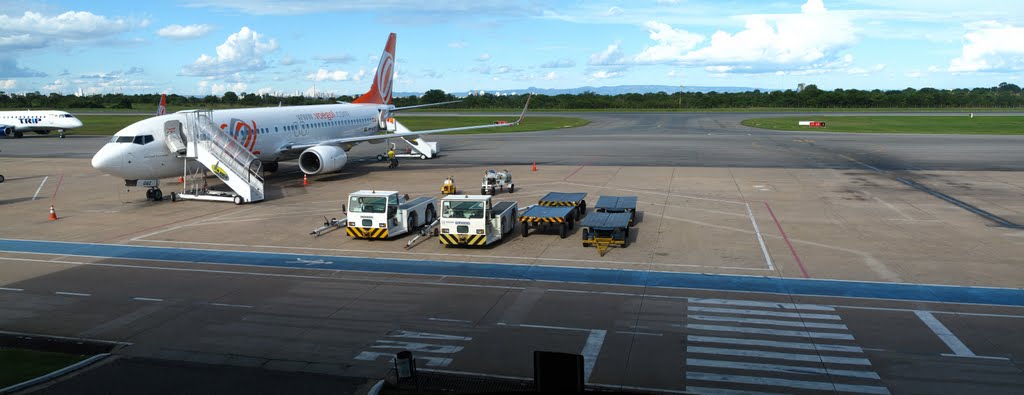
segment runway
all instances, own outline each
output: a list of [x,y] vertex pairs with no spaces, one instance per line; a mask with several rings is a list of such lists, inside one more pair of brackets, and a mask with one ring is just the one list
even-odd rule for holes
[[[580,113],[593,122],[584,128],[528,133],[437,137],[444,156],[430,161],[406,160],[393,172],[373,159],[384,146],[363,144],[350,151],[350,163],[342,173],[313,177],[306,187],[291,163],[269,178],[266,202],[243,206],[198,202],[150,202],[88,166],[88,159],[108,138],[72,136],[63,140],[46,137],[0,140],[0,166],[9,180],[0,186],[0,212],[6,225],[0,232],[0,330],[127,342],[113,353],[124,361],[104,365],[47,388],[45,393],[77,393],[86,382],[99,392],[140,392],[149,387],[145,380],[114,382],[103,379],[188,362],[205,371],[229,366],[241,390],[247,390],[244,377],[262,372],[316,374],[372,381],[383,377],[395,352],[412,349],[422,369],[474,376],[530,379],[533,349],[583,354],[590,388],[668,393],[1017,393],[1024,385],[1024,280],[1018,266],[1024,230],[1003,225],[942,198],[946,196],[1013,224],[1023,223],[1024,140],[1014,136],[862,135],[762,131],[739,126],[741,119],[765,114]],[[515,236],[487,249],[448,249],[431,240],[405,250],[405,238],[388,241],[354,240],[337,231],[317,238],[306,235],[325,216],[336,216],[344,194],[358,189],[397,188],[414,196],[437,196],[440,179],[453,174],[461,190],[473,192],[484,169],[508,167],[516,177],[516,193],[495,196],[526,206],[550,190],[587,192],[592,202],[600,195],[638,195],[641,214],[630,247],[598,256],[593,248],[581,248],[578,234]],[[56,203],[61,220],[45,220],[47,205]],[[208,374],[187,391],[210,389]],[[327,391],[332,380],[325,380],[309,392]]]

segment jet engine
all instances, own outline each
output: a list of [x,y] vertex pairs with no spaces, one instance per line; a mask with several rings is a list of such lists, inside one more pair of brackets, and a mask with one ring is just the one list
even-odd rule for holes
[[299,164],[300,168],[305,174],[312,175],[335,172],[343,168],[347,161],[347,154],[343,148],[336,146],[321,145],[309,148],[303,151],[299,157]]

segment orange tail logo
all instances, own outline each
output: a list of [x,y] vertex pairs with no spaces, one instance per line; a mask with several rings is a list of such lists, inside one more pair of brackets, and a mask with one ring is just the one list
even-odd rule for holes
[[166,94],[162,94],[159,106],[158,105],[157,115],[165,115],[166,113]]
[[394,73],[396,33],[391,33],[381,57],[371,89],[366,93],[353,101],[355,103],[382,104],[392,104],[392,78]]

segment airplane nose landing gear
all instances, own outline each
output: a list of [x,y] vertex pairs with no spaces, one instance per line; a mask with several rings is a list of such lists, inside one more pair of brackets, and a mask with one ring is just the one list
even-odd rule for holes
[[161,190],[157,187],[152,187],[146,191],[146,197],[147,199],[151,199],[155,201],[162,201],[163,199],[163,195]]

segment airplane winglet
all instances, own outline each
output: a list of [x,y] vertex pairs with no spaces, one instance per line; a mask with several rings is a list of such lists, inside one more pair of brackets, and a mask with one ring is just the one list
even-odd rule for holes
[[517,125],[519,124],[524,120],[528,107],[529,103],[532,98],[532,94],[531,93],[528,97],[528,98],[521,114],[521,115],[518,120],[513,123]]

